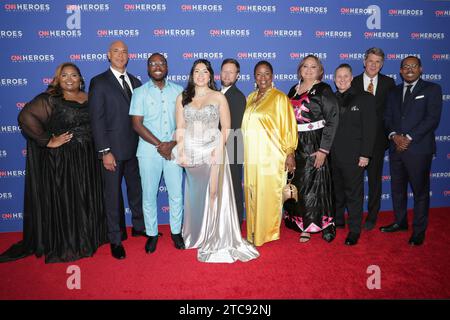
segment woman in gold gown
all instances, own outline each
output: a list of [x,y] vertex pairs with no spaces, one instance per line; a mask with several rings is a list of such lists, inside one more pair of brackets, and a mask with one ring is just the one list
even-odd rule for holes
[[282,208],[282,189],[286,182],[286,170],[292,173],[295,169],[294,152],[297,146],[297,125],[291,104],[287,96],[282,92],[273,87],[273,68],[268,61],[260,61],[255,65],[254,72],[257,89],[248,96],[246,109],[243,117],[242,128],[244,143],[244,188],[246,208],[247,230],[247,239],[255,245],[259,246],[267,242],[279,239]]

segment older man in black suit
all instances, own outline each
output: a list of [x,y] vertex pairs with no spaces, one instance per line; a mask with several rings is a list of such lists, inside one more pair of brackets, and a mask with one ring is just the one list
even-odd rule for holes
[[342,64],[335,70],[335,83],[338,90],[336,94],[339,105],[339,123],[331,151],[332,174],[335,193],[336,215],[336,227],[341,227],[345,225],[344,214],[346,207],[349,214],[349,232],[345,241],[345,245],[356,245],[360,236],[363,212],[364,194],[364,168],[370,163],[376,134],[376,123],[372,120],[376,117],[375,110],[375,99],[372,94],[365,92],[359,93],[350,85],[353,78],[351,66],[347,64]]
[[221,67],[221,73],[220,75],[222,88],[221,91],[225,96],[229,105],[231,116],[231,128],[233,131],[229,136],[227,144],[227,151],[230,158],[230,170],[232,175],[233,185],[240,225],[242,224],[243,218],[243,201],[242,178],[243,148],[243,143],[241,131],[241,123],[246,104],[246,97],[236,86],[240,70],[240,66],[237,60],[229,58],[224,60]]
[[377,132],[371,160],[367,167],[368,183],[368,214],[363,227],[367,230],[372,230],[375,226],[378,215],[381,205],[382,183],[382,176],[385,151],[388,147],[388,143],[383,124],[383,117],[385,109],[388,92],[395,87],[395,83],[393,79],[380,73],[383,66],[385,54],[381,48],[369,48],[365,53],[364,64],[364,72],[353,79],[352,86],[359,92],[369,92],[375,96],[375,101]]
[[104,198],[108,227],[108,233],[113,257],[119,259],[125,259],[126,253],[121,241],[127,238],[126,231],[123,198],[121,184],[124,176],[127,186],[128,201],[132,214],[132,236],[145,236],[142,203],[142,190],[136,153],[138,141],[138,136],[133,129],[129,113],[130,103],[133,89],[141,86],[141,81],[132,75],[126,72],[126,66],[128,62],[128,49],[125,43],[121,41],[115,41],[110,46],[108,53],[108,58],[110,62],[110,69],[96,76],[91,80],[89,90],[89,109],[93,136],[99,156],[103,163],[103,176]]
[[430,199],[430,174],[432,158],[436,152],[435,131],[439,125],[442,108],[442,89],[438,84],[421,80],[422,69],[421,60],[413,56],[409,56],[401,61],[400,73],[404,81],[393,90],[388,97],[385,119],[385,124],[390,142],[390,157],[391,187],[393,206],[395,217],[395,223],[379,228],[383,232],[391,232],[404,231],[408,230],[407,211],[407,187],[409,183],[413,192],[414,200],[414,211],[413,232],[408,244],[415,246],[423,244],[428,223],[428,215]]

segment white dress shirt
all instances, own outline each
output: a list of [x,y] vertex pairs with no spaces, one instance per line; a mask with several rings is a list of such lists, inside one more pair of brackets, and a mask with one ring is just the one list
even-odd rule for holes
[[221,90],[222,93],[225,94],[231,86],[227,86],[229,87],[222,87]]
[[377,94],[376,93],[377,86],[378,80],[378,73],[374,78],[371,78],[364,72],[363,74],[364,90],[367,91],[367,89],[370,83],[370,80],[372,79],[373,87],[373,95]]
[[120,76],[123,75],[125,76],[125,80],[129,86],[132,92],[134,91],[133,87],[129,78],[127,74],[126,69],[124,73],[120,73],[120,72],[111,67],[110,68],[111,70],[118,81],[122,87],[123,89],[122,78],[121,80]]

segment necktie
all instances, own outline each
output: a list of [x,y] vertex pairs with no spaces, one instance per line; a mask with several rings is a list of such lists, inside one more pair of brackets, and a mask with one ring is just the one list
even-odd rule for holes
[[407,89],[404,96],[403,103],[407,102],[411,96],[412,93],[411,92],[412,85],[407,85]]
[[403,114],[405,110],[405,106],[410,99],[412,95],[411,91],[412,85],[407,85],[407,89],[405,93],[403,101],[401,110],[402,112]]
[[368,92],[373,95],[374,95],[374,90],[373,79],[370,79],[370,82],[367,88],[367,92]]
[[120,76],[120,77],[122,81],[123,88],[125,92],[125,93],[131,101],[132,93],[132,92],[128,84],[125,80],[125,76],[123,75]]

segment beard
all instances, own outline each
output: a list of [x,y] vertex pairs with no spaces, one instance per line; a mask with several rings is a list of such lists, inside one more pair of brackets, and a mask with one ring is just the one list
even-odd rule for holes
[[230,82],[232,81],[226,82],[225,82],[221,80],[221,86],[224,87],[228,87],[232,86],[235,82]]

